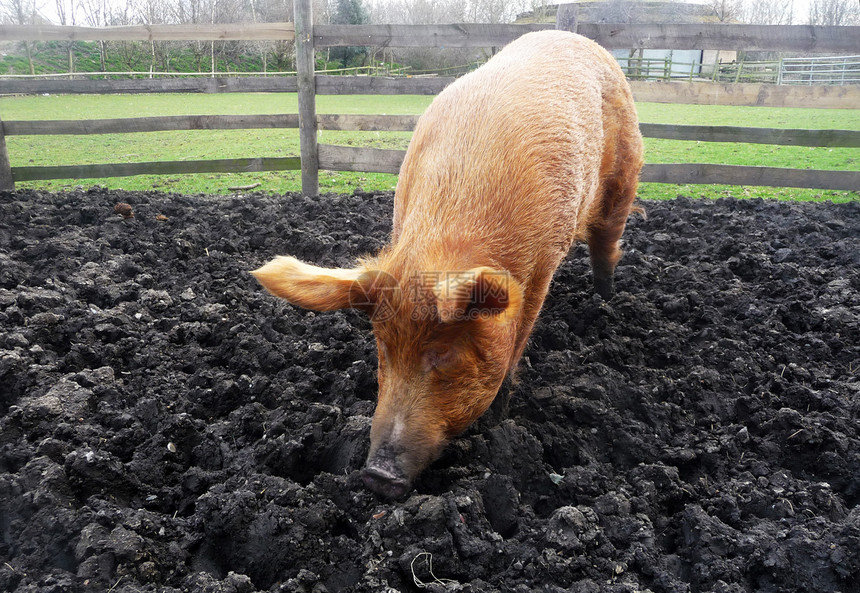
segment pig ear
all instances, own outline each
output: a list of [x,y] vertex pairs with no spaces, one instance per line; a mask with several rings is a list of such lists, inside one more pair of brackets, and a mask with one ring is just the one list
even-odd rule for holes
[[507,271],[500,271],[487,267],[479,267],[463,272],[448,272],[433,287],[439,319],[445,324],[460,320],[481,319],[493,319],[506,321],[518,314],[522,306],[522,287]]
[[319,311],[353,308],[373,312],[385,289],[391,289],[392,282],[387,274],[359,267],[351,269],[337,268],[322,268],[304,263],[292,257],[279,256],[260,268],[251,272],[270,293],[301,307]]

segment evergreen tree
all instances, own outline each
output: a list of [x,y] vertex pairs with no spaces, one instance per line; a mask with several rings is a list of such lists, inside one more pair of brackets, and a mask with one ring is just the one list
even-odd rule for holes
[[[332,24],[366,24],[370,22],[369,14],[361,0],[337,0],[335,12],[332,17]],[[339,61],[346,67],[363,64],[366,60],[368,51],[366,47],[336,47],[331,49],[330,54],[331,59]]]

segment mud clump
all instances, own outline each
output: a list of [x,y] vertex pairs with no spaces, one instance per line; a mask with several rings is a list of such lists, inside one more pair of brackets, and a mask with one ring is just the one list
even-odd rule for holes
[[[383,246],[390,232],[391,194],[196,197],[96,190],[56,194],[28,191],[0,195],[0,590],[14,592],[141,591],[284,592],[481,591],[860,592],[860,205],[683,199],[645,204],[649,218],[632,218],[616,278],[618,294],[608,303],[592,295],[586,248],[576,247],[559,270],[515,383],[505,383],[495,408],[447,448],[403,502],[381,501],[363,489],[358,474],[366,453],[374,405],[376,355],[368,321],[357,312],[312,313],[293,308],[263,292],[248,273],[276,254],[288,253],[321,265],[344,265]],[[116,216],[116,203],[130,204],[134,218]]]

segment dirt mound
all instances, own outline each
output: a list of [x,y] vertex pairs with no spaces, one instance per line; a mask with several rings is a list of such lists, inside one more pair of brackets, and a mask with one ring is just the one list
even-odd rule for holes
[[62,194],[0,193],[0,590],[20,593],[82,591],[368,591],[577,591],[860,591],[860,204],[794,204],[730,200],[647,203],[648,219],[633,218],[616,278],[618,295],[608,304],[591,295],[586,249],[577,247],[559,271],[516,382],[504,386],[497,405],[426,471],[407,500],[391,504],[363,490],[357,473],[366,454],[375,394],[375,352],[368,321],[357,312],[313,313],[293,308],[261,291],[247,271],[282,252],[317,263],[343,265],[384,245],[390,228],[392,195],[195,197],[97,190]]

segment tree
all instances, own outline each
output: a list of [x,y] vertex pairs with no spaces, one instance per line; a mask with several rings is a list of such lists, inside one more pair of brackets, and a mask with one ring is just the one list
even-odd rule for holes
[[722,23],[739,20],[743,12],[743,0],[709,0],[708,4],[717,20]]
[[857,0],[813,0],[809,6],[809,24],[831,26],[852,25],[860,23],[860,5]]
[[748,23],[753,24],[786,25],[792,24],[793,20],[793,16],[794,0],[750,0],[745,6],[743,16],[743,20]]
[[[37,11],[35,0],[8,0],[8,3],[0,4],[0,22],[8,22],[21,25],[34,24]],[[25,49],[31,76],[35,74],[33,58],[33,42],[26,40],[22,42]]]
[[369,23],[369,13],[360,0],[337,0],[334,13],[332,17],[332,24],[365,24]]
[[[55,8],[61,25],[76,25],[76,11],[75,0],[55,0]],[[74,40],[65,42],[68,58],[68,71],[71,75],[75,70],[74,59]]]
[[[337,0],[334,12],[331,19],[332,24],[366,24],[370,22],[370,17],[368,11],[363,5],[361,0]],[[361,47],[333,47],[330,52],[330,59],[340,61],[344,66],[355,65],[366,60],[367,56],[367,48]]]
[[[110,10],[108,4],[108,0],[80,0],[78,5],[83,12],[84,19],[87,24],[93,27],[105,27],[109,22]],[[98,40],[101,72],[106,72],[106,42],[103,40]]]

